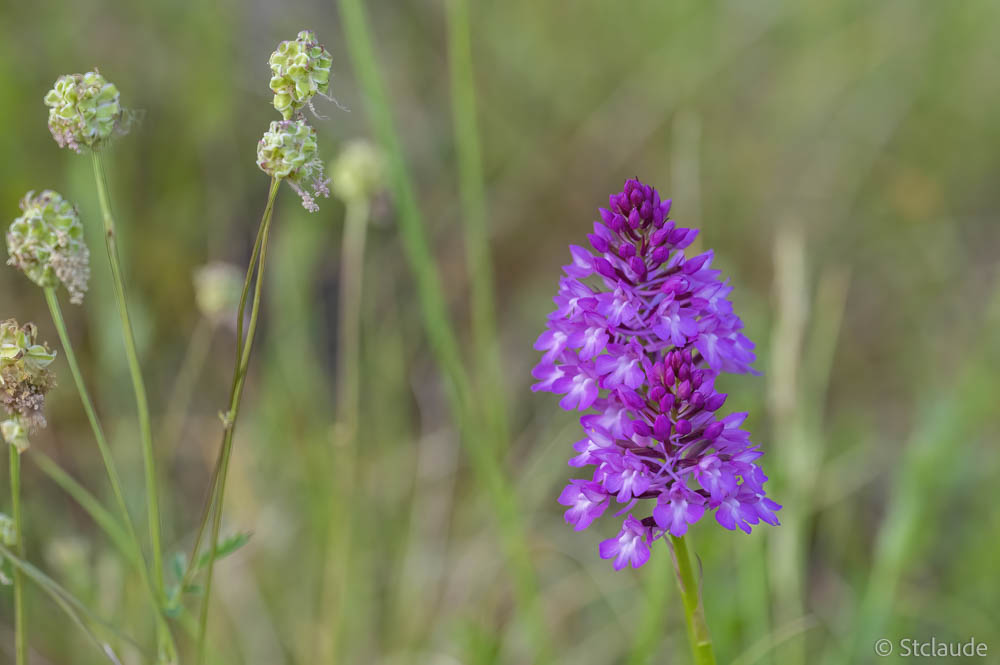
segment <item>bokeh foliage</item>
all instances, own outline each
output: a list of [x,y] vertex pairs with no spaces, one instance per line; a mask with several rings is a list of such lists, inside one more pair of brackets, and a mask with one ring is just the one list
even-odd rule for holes
[[[528,392],[537,336],[569,244],[579,242],[607,195],[635,174],[674,197],[674,218],[703,229],[701,242],[737,285],[733,298],[758,346],[764,378],[727,377],[731,407],[750,410],[749,428],[762,445],[785,526],[744,536],[705,522],[691,532],[705,572],[705,601],[721,662],[868,662],[875,637],[982,640],[1000,652],[1000,593],[994,570],[1000,535],[996,496],[1000,325],[998,302],[1000,135],[994,1],[641,2],[493,0],[468,3],[510,432],[503,469],[518,491],[545,614],[559,663],[685,662],[684,632],[666,551],[641,571],[616,573],[596,556],[600,527],[579,535],[564,525],[555,497],[571,470],[564,463],[577,431],[552,398]],[[284,190],[279,198],[262,328],[234,459],[224,532],[253,531],[251,543],[219,566],[212,643],[225,663],[306,663],[334,651],[344,663],[525,663],[533,657],[482,488],[474,481],[448,410],[441,376],[430,353],[390,202],[376,206],[364,265],[361,414],[356,451],[343,449],[334,418],[341,205],[332,199],[311,216]],[[67,311],[78,350],[113,439],[136,516],[142,514],[141,471],[132,407],[87,160],[58,149],[48,134],[41,98],[59,74],[99,67],[143,118],[131,135],[117,140],[107,159],[142,354],[154,404],[165,405],[197,319],[190,274],[209,259],[245,263],[269,181],[254,165],[255,143],[272,118],[267,58],[274,45],[308,26],[334,55],[331,92],[350,112],[325,103],[315,124],[328,159],[346,139],[372,134],[335,3],[37,1],[0,7],[0,202],[10,220],[25,190],[51,188],[78,202],[96,259],[87,305]],[[448,299],[470,365],[473,348],[442,2],[367,2],[378,55]],[[129,621],[144,598],[111,545],[90,519],[27,461],[23,485],[29,557],[111,621]],[[188,546],[208,479],[232,357],[232,334],[216,331],[177,444],[160,448],[168,497],[164,528],[171,551]],[[35,443],[101,497],[111,498],[65,367],[56,360],[61,386],[50,395],[49,428]],[[28,607],[37,662],[99,662],[99,657],[40,593],[31,593]],[[0,316],[37,321],[44,339],[56,341],[40,291],[12,269],[0,270]],[[0,662],[10,658],[10,602],[0,590]],[[320,589],[327,583],[350,590],[346,612],[332,614]]]

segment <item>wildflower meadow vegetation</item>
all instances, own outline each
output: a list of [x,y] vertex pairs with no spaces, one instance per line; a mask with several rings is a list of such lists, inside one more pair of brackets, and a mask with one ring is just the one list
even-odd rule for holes
[[0,439],[6,447],[0,485],[0,664],[245,665],[341,664],[433,665],[857,664],[919,656],[938,663],[1000,660],[1000,508],[994,499],[1000,467],[1000,139],[994,34],[1000,6],[988,0],[945,3],[903,1],[554,3],[470,2],[195,3],[45,0],[0,8],[0,199],[6,255],[0,278]]

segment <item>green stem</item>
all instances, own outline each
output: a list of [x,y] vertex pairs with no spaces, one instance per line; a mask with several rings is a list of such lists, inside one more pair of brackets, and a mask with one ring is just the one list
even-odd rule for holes
[[54,460],[38,450],[31,450],[31,456],[36,466],[79,505],[109,537],[114,544],[129,561],[138,565],[144,565],[142,561],[137,561],[135,547],[131,538],[115,516],[102,505],[98,499],[57,464]]
[[694,665],[715,665],[716,661],[701,598],[700,574],[696,574],[686,541],[682,538],[671,536],[676,572],[684,609],[688,634]]
[[465,224],[466,263],[470,272],[472,327],[475,357],[483,363],[476,378],[481,391],[489,396],[485,401],[487,424],[495,434],[497,443],[504,447],[509,438],[503,379],[502,361],[497,334],[492,262],[488,229],[488,217],[480,143],[476,117],[476,98],[472,60],[469,10],[467,0],[450,0],[446,3],[448,47],[453,121],[462,213]]
[[541,608],[540,595],[516,493],[495,453],[501,447],[491,438],[485,446],[479,434],[485,430],[490,438],[497,434],[483,426],[483,404],[478,401],[467,376],[456,336],[452,328],[443,290],[427,237],[400,139],[397,133],[376,58],[363,0],[339,0],[347,46],[368,103],[369,116],[379,141],[386,150],[392,187],[399,210],[399,227],[401,239],[413,275],[424,326],[434,356],[445,377],[450,409],[477,480],[485,489],[497,520],[498,532],[514,583],[515,596],[536,650],[535,663],[543,664],[552,660],[549,635]]
[[87,625],[88,621],[100,629],[107,632],[117,639],[127,643],[146,659],[146,654],[135,640],[121,632],[112,624],[98,617],[80,601],[47,575],[1,543],[0,544],[0,556],[9,561],[16,570],[22,573],[44,591],[87,636],[112,663],[121,663],[107,641],[100,638],[92,627]]
[[[238,369],[242,362],[245,310],[249,292],[265,232],[270,227],[265,222],[270,217],[280,180],[272,179],[267,201],[249,261],[236,317],[236,356],[234,364],[234,374],[231,386],[230,401],[235,390],[238,377]],[[215,463],[209,484],[208,496],[206,497],[183,582],[185,586],[190,583],[194,574],[202,541],[211,515],[217,490],[218,480],[225,446],[221,446]]]
[[[233,385],[231,390],[229,411],[225,414],[223,440],[220,453],[218,472],[214,474],[217,486],[214,492],[214,510],[212,516],[212,533],[210,541],[206,575],[199,620],[197,663],[205,663],[205,655],[208,611],[223,508],[227,475],[231,454],[234,434],[259,315],[270,228],[274,203],[281,180],[273,179],[261,225],[258,262],[249,325],[238,362],[234,370]],[[242,320],[251,274],[248,270],[239,312],[238,332],[242,330]],[[194,566],[195,558],[190,565]]]
[[[27,631],[24,604],[24,584],[21,570],[15,567],[13,574],[13,584],[15,627],[15,645],[16,665],[27,665]],[[9,445],[10,457],[10,477],[13,519],[14,523],[16,541],[14,545],[14,551],[19,557],[24,558],[24,546],[22,528],[22,511],[20,495],[20,453],[14,445]]]
[[[98,417],[74,352],[55,290],[50,286],[43,290],[46,300],[83,407],[99,449],[118,509],[129,537],[132,556],[148,591],[157,616],[157,631],[161,649],[169,660],[176,651],[171,633],[162,612],[162,605],[159,592],[150,577],[135,526],[128,509],[121,480],[102,426]],[[58,481],[58,474],[49,473],[50,469],[46,473]],[[43,461],[40,465],[45,471],[47,466]],[[63,483],[59,483],[63,488],[68,487]]]
[[113,217],[109,200],[107,180],[100,153],[94,149],[92,156],[95,179],[103,218],[106,244],[113,280],[115,298],[121,321],[127,358],[136,401],[142,447],[149,528],[153,562],[152,577],[158,600],[162,603],[164,582],[156,466],[149,407],[132,326],[129,316],[125,286],[117,244]]

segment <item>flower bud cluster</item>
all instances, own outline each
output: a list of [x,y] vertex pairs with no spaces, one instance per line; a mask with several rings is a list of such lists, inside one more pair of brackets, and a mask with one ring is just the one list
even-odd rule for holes
[[87,290],[90,272],[89,261],[89,251],[85,243],[83,227],[76,208],[55,191],[46,190],[37,195],[33,192],[28,192],[19,204],[23,214],[12,222],[6,235],[7,250],[9,255],[8,264],[20,270],[40,287],[55,287],[62,283],[69,293],[71,302],[80,305]]
[[281,42],[268,60],[273,74],[269,85],[274,94],[274,105],[285,120],[289,120],[304,107],[310,104],[312,97],[318,94],[325,96],[329,88],[332,60],[330,53],[318,42],[313,31],[300,31],[296,39]]
[[27,433],[34,429],[45,425],[43,411],[45,395],[54,384],[53,373],[48,369],[56,354],[45,345],[36,343],[37,331],[33,324],[20,325],[13,319],[0,322],[0,404],[9,417],[2,425],[2,435],[7,442],[22,448],[27,445]]
[[272,121],[268,130],[258,144],[257,163],[262,170],[273,177],[287,181],[300,196],[306,209],[312,212],[319,211],[314,196],[328,197],[330,193],[322,162],[317,154],[317,139],[315,130],[303,120]]
[[305,208],[314,213],[319,209],[315,199],[319,196],[330,197],[329,180],[325,177],[323,163],[317,155],[317,139],[315,130],[307,124],[301,111],[304,106],[311,106],[311,98],[318,94],[325,95],[328,88],[332,60],[329,53],[317,42],[311,31],[300,31],[296,40],[281,42],[269,61],[272,69],[271,88],[275,93],[274,106],[283,116],[283,121],[273,121],[258,144],[257,163],[262,170],[273,178],[286,181],[299,195]]
[[[722,372],[752,373],[753,345],[742,333],[743,325],[727,297],[732,287],[711,268],[712,251],[688,258],[684,251],[693,241],[698,231],[677,226],[669,218],[671,201],[661,199],[657,190],[636,180],[628,180],[623,191],[612,196],[589,237],[591,249],[571,245],[572,263],[567,265],[547,328],[534,347],[545,354],[532,373],[539,381],[532,389],[563,394],[560,404],[566,410],[595,411],[580,418],[586,437],[575,444],[571,467],[594,466],[592,478],[572,480],[560,496],[566,520],[578,529],[586,528],[614,502],[624,505],[618,514],[628,514],[618,536],[600,544],[600,556],[614,560],[615,569],[646,563],[651,542],[667,534],[680,537],[708,511],[724,528],[748,531],[759,522],[778,524],[775,512],[781,507],[764,495],[765,476],[755,462],[762,454],[740,427],[747,413],[716,416],[727,396],[715,390],[715,381]],[[645,518],[630,514],[643,504],[651,507]]]
[[60,76],[44,98],[44,103],[50,108],[48,125],[51,133],[59,146],[81,152],[83,147],[95,149],[105,142],[122,126],[124,115],[119,99],[119,93],[115,85],[108,81],[95,69],[84,74],[72,74]]

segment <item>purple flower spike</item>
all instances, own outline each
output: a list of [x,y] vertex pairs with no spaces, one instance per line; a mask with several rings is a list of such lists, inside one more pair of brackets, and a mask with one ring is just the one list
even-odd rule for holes
[[732,288],[712,266],[712,251],[686,257],[684,250],[696,238],[698,230],[679,227],[669,218],[671,200],[662,200],[657,190],[634,179],[626,182],[622,192],[611,195],[589,237],[591,249],[574,245],[546,329],[534,346],[544,355],[531,374],[538,381],[531,388],[563,395],[560,404],[566,410],[588,411],[580,419],[586,437],[574,443],[570,467],[594,467],[592,478],[571,480],[559,497],[567,521],[580,531],[604,514],[611,502],[626,504],[619,515],[647,505],[651,511],[643,519],[627,515],[618,536],[600,543],[600,557],[613,560],[614,569],[642,566],[648,560],[652,542],[668,534],[679,537],[708,512],[714,512],[716,521],[727,529],[749,531],[757,523],[778,524],[776,512],[782,507],[765,495],[766,476],[756,462],[762,454],[741,427],[747,413],[719,414],[727,395],[716,391],[716,379],[723,373],[755,373],[753,343],[742,333],[743,325],[727,298]]

